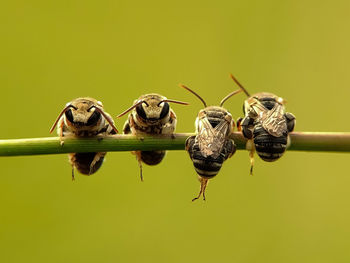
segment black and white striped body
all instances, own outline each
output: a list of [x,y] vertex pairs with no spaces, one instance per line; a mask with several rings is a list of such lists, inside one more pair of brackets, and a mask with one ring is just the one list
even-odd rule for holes
[[260,158],[266,161],[270,162],[275,161],[281,157],[286,150],[288,138],[288,134],[283,135],[279,137],[275,137],[269,134],[262,126],[259,122],[254,125],[254,129],[253,133],[255,149]]
[[[295,117],[290,113],[285,112],[283,104],[281,103],[282,99],[270,93],[259,93],[250,97],[244,104],[244,112],[246,116],[240,123],[244,137],[248,139],[252,139],[254,144],[255,149],[261,159],[268,162],[273,162],[280,158],[284,153],[287,147],[288,141],[288,133],[293,131],[295,123]],[[270,121],[264,123],[261,116],[278,108],[279,109],[269,115]],[[278,133],[267,132],[266,127],[273,129],[278,130]],[[258,104],[262,105],[264,107],[256,106]],[[278,121],[273,122],[274,120]]]
[[[216,176],[220,170],[224,161],[234,154],[236,147],[233,140],[228,138],[232,132],[233,122],[231,114],[227,112],[224,108],[216,106],[212,106],[201,110],[197,119],[196,122],[197,135],[189,137],[186,142],[186,148],[189,154],[198,175],[203,178],[210,179]],[[211,135],[215,136],[215,134],[207,133],[205,125],[202,129],[201,123],[205,117],[211,127],[208,128],[213,130],[221,123],[226,123],[227,125],[225,130],[221,130],[224,134],[220,133],[222,146],[218,150],[216,142],[212,145],[207,145],[207,148],[203,149],[200,144],[206,143],[206,137]],[[212,152],[214,154],[207,154],[206,151]],[[207,135],[200,136],[205,133]]]
[[187,139],[186,146],[188,149],[189,154],[192,161],[195,169],[198,175],[202,177],[210,179],[216,176],[220,170],[224,161],[230,157],[235,151],[235,145],[233,140],[227,140],[219,156],[215,158],[211,156],[205,157],[201,152],[199,146],[198,141],[196,141],[196,136],[192,136]]

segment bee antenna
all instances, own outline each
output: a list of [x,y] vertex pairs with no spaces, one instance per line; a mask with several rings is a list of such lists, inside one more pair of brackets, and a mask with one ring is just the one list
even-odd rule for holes
[[120,114],[115,118],[119,118],[123,116],[132,110],[139,105],[143,103],[146,103],[147,107],[148,105],[145,101],[141,100],[143,101],[140,101],[135,104]]
[[199,179],[201,183],[200,191],[197,197],[194,198],[193,197],[192,202],[200,198],[201,195],[203,195],[203,199],[204,201],[206,200],[205,197],[205,192],[209,179],[205,178],[199,177]]
[[248,97],[250,97],[250,95],[246,89],[244,88],[242,84],[240,84],[240,82],[232,75],[234,74],[230,74],[231,79],[237,84]]
[[57,125],[57,124],[62,116],[68,109],[72,107],[72,108],[76,108],[74,106],[69,103],[68,103],[60,113],[56,119],[49,132],[52,133],[52,132],[55,128]]
[[104,109],[102,109],[98,106],[93,106],[106,120],[112,128],[116,133],[119,133],[116,127],[115,127],[113,119],[102,110]]
[[189,105],[189,103],[175,100],[167,99],[160,101],[158,104],[159,107],[160,103],[165,102],[174,103],[184,105]]
[[222,107],[225,101],[229,99],[230,97],[234,96],[234,95],[239,93],[242,92],[242,89],[240,89],[235,91],[234,91],[229,94],[221,100],[220,105],[220,107]]
[[206,106],[207,108],[207,105],[205,101],[195,92],[189,88],[184,85],[180,84],[179,86],[187,90],[193,94],[202,101],[202,102],[205,108]]

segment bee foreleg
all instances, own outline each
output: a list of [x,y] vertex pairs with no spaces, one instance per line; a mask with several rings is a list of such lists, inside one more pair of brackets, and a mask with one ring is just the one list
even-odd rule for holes
[[294,128],[296,121],[295,117],[292,113],[286,112],[285,115],[284,115],[287,121],[287,126],[288,132],[292,132],[294,129]]
[[250,164],[251,164],[250,169],[250,175],[253,175],[254,160],[255,148],[254,141],[252,140],[248,140],[246,146],[246,147],[249,152]]
[[237,125],[236,123],[237,127],[237,129],[240,133],[242,130],[242,128],[241,123],[243,119],[244,118],[241,118],[237,119]]
[[203,199],[204,201],[206,200],[205,197],[205,192],[208,182],[209,179],[207,178],[199,177],[199,180],[201,184],[200,188],[200,192],[199,192],[198,196],[192,199],[192,202],[200,198],[201,195],[203,195]]
[[59,135],[60,143],[61,146],[65,145],[64,144],[63,135],[64,137],[63,132],[64,123],[63,119],[62,119],[58,126],[57,130]]
[[174,133],[177,121],[175,113],[171,110],[170,115],[169,121],[163,125],[162,130],[161,128],[161,133],[164,134],[172,134]]

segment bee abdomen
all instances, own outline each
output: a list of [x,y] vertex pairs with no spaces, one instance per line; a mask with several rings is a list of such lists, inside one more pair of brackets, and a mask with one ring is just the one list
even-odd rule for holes
[[199,151],[195,151],[192,157],[193,164],[197,173],[201,176],[207,178],[211,178],[217,175],[222,166],[223,161],[224,163],[224,159],[221,155],[217,158],[208,157],[204,157]]
[[254,142],[256,150],[261,159],[262,159],[269,162],[275,161],[281,157],[285,151],[286,150],[287,142],[287,136],[275,137],[271,135],[264,129],[263,129],[261,125],[257,125],[255,129],[254,130]]
[[69,154],[69,159],[72,165],[82,174],[89,175],[95,173],[101,166],[103,162],[104,158],[105,157],[100,157],[100,158],[93,167],[92,166],[90,171],[90,166],[95,157],[97,153],[93,152],[89,153],[73,153]]
[[193,163],[196,171],[200,176],[207,178],[212,178],[216,176],[221,168],[222,164],[223,163],[211,162],[206,162],[202,160],[199,160],[193,159]]
[[156,165],[160,163],[163,159],[165,155],[166,152],[164,151],[141,151],[141,160],[145,163],[149,165]]

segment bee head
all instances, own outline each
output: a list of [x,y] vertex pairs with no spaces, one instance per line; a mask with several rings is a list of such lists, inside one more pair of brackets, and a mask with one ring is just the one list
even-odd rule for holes
[[147,122],[156,122],[161,120],[169,116],[170,111],[170,107],[168,102],[167,102],[165,97],[162,97],[158,95],[149,95],[144,97],[141,101],[142,102],[138,104],[135,109],[138,117]]
[[103,120],[106,120],[111,126],[114,131],[118,132],[115,126],[113,121],[109,115],[104,112],[102,103],[92,98],[78,98],[68,103],[67,103],[65,107],[61,112],[50,130],[50,134],[55,127],[62,116],[64,115],[64,121],[67,126],[73,127],[76,129],[89,129],[98,128]]
[[89,126],[93,126],[97,125],[101,122],[102,118],[101,113],[97,110],[96,110],[98,106],[102,108],[102,104],[91,100],[85,99],[77,99],[67,104],[67,109],[64,114],[65,114],[65,118],[67,125],[72,125],[78,127]]
[[188,105],[188,103],[174,100],[167,99],[167,98],[157,94],[148,94],[142,96],[133,103],[135,104],[116,117],[118,118],[124,115],[134,109],[135,109],[136,115],[140,121],[150,124],[156,124],[154,123],[162,122],[168,118],[170,114],[170,108],[169,103],[175,103],[184,105]]
[[246,111],[248,107],[248,105],[254,105],[257,101],[264,105],[264,107],[270,110],[274,107],[276,103],[281,104],[279,105],[284,105],[286,102],[283,98],[279,97],[274,94],[266,92],[262,92],[253,95],[245,101],[248,103],[245,103]]

